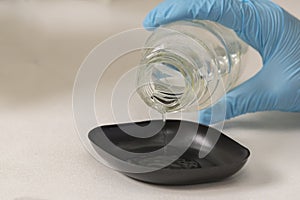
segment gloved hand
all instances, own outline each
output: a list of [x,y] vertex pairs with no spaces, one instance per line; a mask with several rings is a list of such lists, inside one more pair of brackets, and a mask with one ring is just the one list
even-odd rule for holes
[[[244,83],[227,93],[215,106],[222,104],[225,100],[226,106],[226,119],[247,113],[261,111],[269,111],[274,110],[292,112],[300,112],[300,21],[276,4],[268,0],[165,0],[149,13],[144,22],[145,29],[154,28],[164,24],[179,20],[205,19],[214,21],[234,30],[240,38],[257,50],[260,54],[263,60],[263,67],[256,75]],[[222,119],[214,116],[214,121],[211,121],[211,115],[212,109],[209,108],[200,112],[200,123],[208,124],[215,123]]]

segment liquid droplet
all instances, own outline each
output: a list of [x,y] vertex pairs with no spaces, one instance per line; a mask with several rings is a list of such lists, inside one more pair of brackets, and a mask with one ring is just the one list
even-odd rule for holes
[[162,113],[162,120],[165,125],[166,119],[166,114],[164,113]]

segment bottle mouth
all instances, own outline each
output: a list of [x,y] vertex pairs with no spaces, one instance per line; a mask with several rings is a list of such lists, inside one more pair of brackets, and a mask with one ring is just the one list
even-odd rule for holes
[[199,73],[195,73],[198,67],[195,66],[179,52],[174,51],[174,49],[170,50],[166,49],[147,49],[145,55],[147,55],[141,63],[142,64],[138,72],[138,89],[137,91],[147,105],[162,113],[171,112],[175,112],[186,109],[188,107],[199,99],[203,93],[203,88],[204,82]]
[[243,45],[233,31],[207,21],[196,21],[190,22],[182,21],[172,23],[160,28],[156,29],[146,42],[145,46],[150,48],[145,48],[143,57],[138,75],[138,93],[147,105],[162,113],[169,112],[174,112],[184,110],[198,110],[206,108],[215,103],[234,85],[239,74],[241,55],[246,48],[242,49]]

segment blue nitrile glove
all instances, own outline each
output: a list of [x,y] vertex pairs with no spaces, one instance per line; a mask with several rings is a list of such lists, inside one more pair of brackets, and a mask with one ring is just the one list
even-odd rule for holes
[[[247,113],[261,111],[269,111],[274,110],[292,112],[300,112],[300,21],[276,4],[268,0],[166,0],[149,13],[144,22],[145,28],[149,29],[178,20],[202,19],[215,21],[234,30],[240,38],[257,50],[263,58],[263,67],[254,77],[232,90],[219,101],[225,101],[226,105],[226,119]],[[211,122],[211,107],[200,112],[200,123],[208,124],[217,122],[222,119],[214,116],[214,121]],[[214,106],[220,105],[220,102],[215,105]]]

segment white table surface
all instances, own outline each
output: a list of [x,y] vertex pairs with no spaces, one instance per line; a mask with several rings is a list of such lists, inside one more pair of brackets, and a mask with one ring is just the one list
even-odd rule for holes
[[[226,122],[224,132],[250,149],[251,156],[247,164],[238,174],[222,182],[182,187],[163,187],[150,185],[134,181],[98,163],[83,147],[76,132],[72,112],[72,88],[76,73],[82,61],[92,48],[109,36],[120,31],[141,26],[142,19],[146,14],[158,1],[143,1],[135,0],[127,1],[115,0],[111,4],[98,1],[52,1],[0,1],[0,8],[0,196],[0,200],[36,200],[129,199],[209,199],[299,199],[300,181],[300,130],[300,114],[272,112],[249,114]],[[296,0],[285,1],[277,0],[279,4],[300,18],[300,3]],[[254,74],[260,68],[260,60],[254,52],[253,58],[246,64],[253,66],[247,68],[244,79]]]

